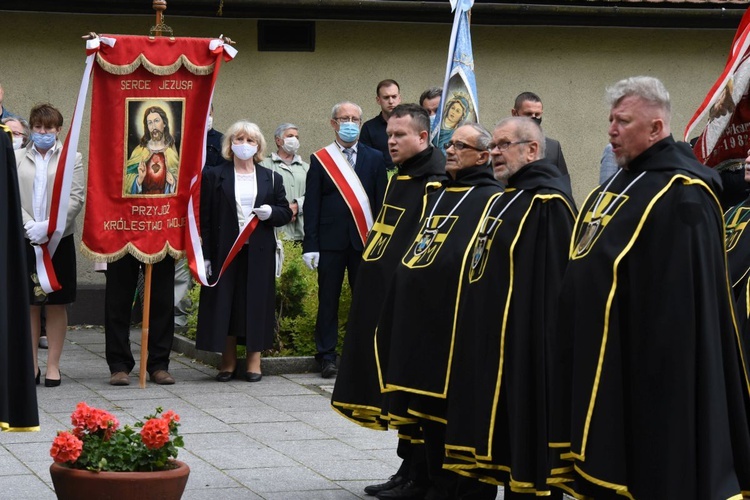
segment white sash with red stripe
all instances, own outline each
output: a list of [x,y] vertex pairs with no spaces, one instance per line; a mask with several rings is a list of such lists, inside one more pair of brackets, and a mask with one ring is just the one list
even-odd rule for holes
[[366,243],[368,233],[374,222],[368,196],[358,176],[335,142],[314,153],[314,154],[333,181],[349,208],[353,217],[363,245]]
[[114,46],[115,39],[103,37],[97,37],[86,42],[87,51],[86,66],[76,102],[69,132],[64,141],[54,182],[50,205],[50,215],[48,229],[48,242],[34,246],[37,274],[42,288],[47,294],[61,289],[52,264],[52,258],[61,239],[66,226],[68,208],[76,155],[82,121],[82,116],[89,82],[95,55],[100,43]]

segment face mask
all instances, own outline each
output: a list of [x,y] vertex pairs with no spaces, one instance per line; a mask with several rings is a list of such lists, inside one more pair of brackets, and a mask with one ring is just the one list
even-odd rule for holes
[[22,149],[23,137],[15,137],[14,135],[13,142],[13,150]]
[[432,115],[429,117],[430,121],[430,129],[432,129],[434,125],[437,115],[435,114],[436,115]]
[[206,129],[208,131],[212,128],[213,122],[213,117],[211,116],[209,116],[207,120]]
[[345,122],[340,124],[338,135],[341,140],[345,142],[350,143],[355,141],[359,135],[359,128],[355,123],[351,122]]
[[48,133],[42,134],[35,132],[31,132],[31,139],[37,148],[37,149],[48,150],[55,144],[56,140],[56,134],[52,133]]
[[530,117],[537,125],[541,127],[542,119],[542,117]]
[[293,155],[297,153],[300,145],[299,140],[295,137],[284,137],[284,143],[281,148],[286,152]]
[[244,160],[248,160],[252,158],[256,153],[258,149],[257,145],[253,145],[246,143],[241,144],[232,144],[231,148],[233,152],[239,159]]

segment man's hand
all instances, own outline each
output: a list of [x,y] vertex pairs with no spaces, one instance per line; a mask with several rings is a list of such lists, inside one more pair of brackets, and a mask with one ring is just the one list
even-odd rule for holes
[[320,257],[320,252],[309,252],[302,255],[303,260],[308,268],[314,271],[318,266],[319,261]]
[[138,186],[142,185],[146,175],[147,169],[145,162],[141,161],[138,166],[137,181]]

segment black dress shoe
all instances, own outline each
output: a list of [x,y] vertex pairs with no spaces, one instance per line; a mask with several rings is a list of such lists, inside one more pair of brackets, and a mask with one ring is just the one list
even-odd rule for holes
[[227,382],[234,378],[234,372],[226,371],[221,371],[216,375],[215,379],[220,382]]
[[334,361],[324,360],[322,363],[321,377],[326,379],[335,377],[338,371],[336,365]]
[[56,387],[61,385],[61,378],[59,379],[50,379],[46,377],[45,378],[44,383],[45,387]]
[[364,492],[368,495],[373,496],[382,491],[389,490],[404,483],[408,481],[407,477],[398,475],[392,475],[387,482],[373,485],[369,485],[364,488]]
[[36,385],[40,385],[41,375],[41,371],[42,370],[38,369],[35,379],[35,383]]
[[262,380],[262,373],[246,372],[245,377],[247,382],[258,382]]
[[377,494],[376,498],[383,500],[389,499],[394,500],[422,500],[427,490],[427,488],[410,480],[391,489],[382,491]]

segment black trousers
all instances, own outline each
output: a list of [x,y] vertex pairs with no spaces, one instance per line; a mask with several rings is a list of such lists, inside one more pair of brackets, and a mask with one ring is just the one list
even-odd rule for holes
[[[137,286],[139,268],[144,265],[129,254],[119,260],[108,264],[106,274],[105,305],[105,354],[111,373],[122,371],[128,373],[136,366],[130,347],[130,323],[133,300]],[[152,272],[147,369],[149,373],[159,370],[168,370],[170,353],[174,336],[174,259],[168,255],[165,259],[153,265]]]
[[318,269],[318,296],[319,302],[316,322],[315,337],[317,351],[316,359],[319,363],[324,360],[335,361],[337,357],[336,350],[338,339],[338,315],[339,303],[345,272],[348,271],[348,281],[353,290],[357,272],[363,251],[354,249],[350,246],[346,251],[321,251]]

